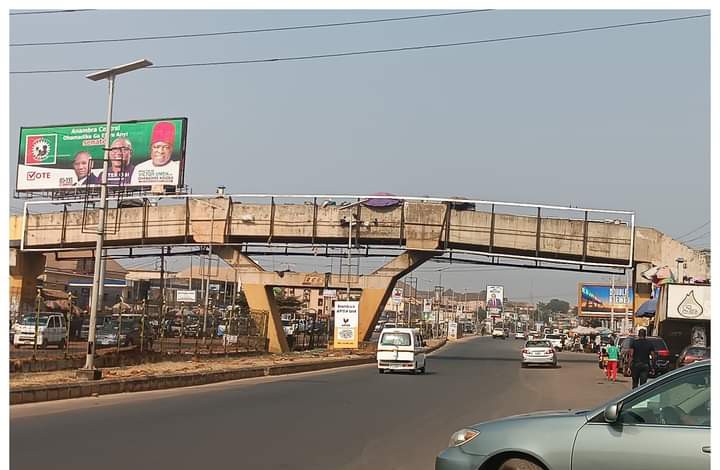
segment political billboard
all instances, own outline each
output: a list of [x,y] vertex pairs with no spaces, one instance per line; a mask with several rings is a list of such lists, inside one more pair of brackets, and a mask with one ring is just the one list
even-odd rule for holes
[[503,310],[504,288],[503,286],[492,286],[488,285],[486,289],[486,309],[487,313],[493,315],[501,313]]
[[[103,177],[102,172],[106,123],[91,123],[21,128],[20,135],[16,188],[17,192],[71,190],[100,186]],[[184,185],[184,172],[187,124],[187,118],[165,118],[159,119],[118,122],[111,123],[110,146],[107,181],[110,187],[150,187],[154,185],[179,186]]]
[[618,315],[624,314],[627,308],[627,313],[631,314],[633,310],[633,303],[634,297],[632,289],[628,289],[624,286],[615,286],[604,284],[579,284],[578,303],[578,316],[610,316],[611,312]]

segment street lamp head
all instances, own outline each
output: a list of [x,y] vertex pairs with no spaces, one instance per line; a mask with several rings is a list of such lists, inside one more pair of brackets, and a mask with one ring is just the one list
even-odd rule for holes
[[148,59],[143,59],[131,63],[114,67],[93,73],[85,77],[91,80],[96,81],[109,78],[153,65]]

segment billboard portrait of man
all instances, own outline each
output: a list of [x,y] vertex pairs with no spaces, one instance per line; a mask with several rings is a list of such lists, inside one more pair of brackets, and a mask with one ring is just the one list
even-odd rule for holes
[[75,172],[76,182],[72,185],[79,186],[98,183],[96,176],[91,172],[92,166],[92,157],[88,151],[80,151],[75,156],[73,160],[73,168]]
[[[131,183],[132,174],[135,167],[131,164],[132,154],[132,144],[129,138],[116,138],[111,144],[109,156],[110,166],[108,169],[107,183],[110,185],[127,185]],[[98,183],[102,181],[102,172],[97,178]]]
[[150,160],[144,162],[137,165],[133,172],[131,183],[133,185],[172,183],[179,171],[179,167],[180,163],[171,159],[173,153],[176,133],[175,125],[167,121],[160,121],[155,124],[152,131],[150,146]]
[[492,308],[495,309],[502,310],[502,300],[497,298],[495,293],[491,293],[490,298],[487,302],[487,307],[488,309]]

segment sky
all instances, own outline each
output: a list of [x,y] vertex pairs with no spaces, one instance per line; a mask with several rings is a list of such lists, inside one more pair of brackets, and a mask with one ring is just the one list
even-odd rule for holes
[[[710,243],[710,184],[710,21],[708,17],[578,33],[378,54],[216,66],[146,69],[118,78],[113,120],[183,116],[188,118],[186,181],[194,193],[209,193],[222,184],[229,193],[362,194],[384,191],[402,195],[462,196],[466,198],[635,211],[637,225],[655,228],[701,249]],[[141,37],[290,27],[442,13],[438,10],[170,11],[99,11],[9,16],[9,188],[11,212],[23,206],[13,198],[20,126],[104,121],[106,110],[106,85],[83,78],[87,72],[22,74],[12,72],[57,69],[101,69],[146,57],[158,65],[279,58],[496,39],[705,14],[705,10],[497,10],[411,20],[205,37],[46,46],[12,46],[19,43]],[[479,291],[489,284],[503,284],[510,299],[533,301],[559,297],[575,303],[578,281],[609,282],[609,277],[544,271],[429,264],[418,269],[422,289],[441,282],[459,291]],[[325,270],[330,261],[315,258],[283,259],[260,259],[267,266],[290,264],[293,270]],[[170,266],[178,269],[188,261],[177,259]]]

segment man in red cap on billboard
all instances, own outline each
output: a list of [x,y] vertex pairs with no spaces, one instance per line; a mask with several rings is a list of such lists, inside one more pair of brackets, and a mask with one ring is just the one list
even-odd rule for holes
[[141,163],[136,166],[132,176],[132,185],[171,184],[176,184],[179,173],[179,161],[173,161],[171,158],[173,151],[176,132],[174,124],[167,121],[162,121],[155,124],[152,132],[150,150],[150,160]]

